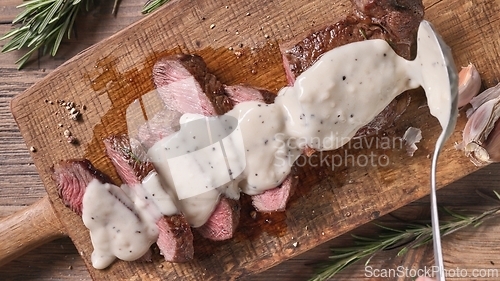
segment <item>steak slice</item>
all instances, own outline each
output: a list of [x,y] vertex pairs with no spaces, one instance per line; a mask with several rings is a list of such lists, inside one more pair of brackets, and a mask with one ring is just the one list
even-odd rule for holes
[[337,47],[351,43],[371,39],[383,39],[390,43],[396,53],[410,60],[414,51],[418,27],[424,16],[424,8],[421,0],[352,0],[354,7],[353,11],[342,20],[301,37],[299,41],[285,43],[280,45],[285,69],[290,84],[292,85],[296,77],[313,65],[322,54]]
[[88,159],[75,159],[73,160],[60,161],[58,165],[55,165],[52,169],[52,178],[55,182],[57,191],[65,206],[69,208],[80,216],[82,215],[82,202],[87,185],[94,179],[98,180],[102,183],[112,183],[111,179],[106,175],[94,167]]
[[286,205],[289,199],[293,194],[298,184],[298,176],[294,176],[291,172],[285,179],[280,186],[266,191],[260,194],[252,196],[252,203],[256,210],[260,212],[268,212],[285,211]]
[[177,262],[187,262],[193,259],[194,254],[193,235],[189,224],[182,215],[174,215],[170,216],[165,216],[157,222],[160,234],[156,243],[157,243],[161,253],[164,257],[166,261]]
[[354,7],[354,12],[359,18],[363,18],[367,17],[371,19],[373,23],[381,26],[389,35],[390,43],[394,44],[393,47],[397,53],[404,57],[410,58],[404,54],[412,49],[416,39],[416,31],[424,15],[424,6],[421,0],[352,0]]
[[104,139],[105,146],[107,155],[111,160],[118,174],[124,183],[130,186],[140,184],[145,177],[152,171],[155,169],[151,162],[142,160],[146,158],[146,152],[142,148],[140,143],[136,142],[135,141],[133,146],[128,136],[124,134],[119,135],[113,135]]
[[[270,189],[258,195],[252,195],[252,204],[258,212],[264,212],[284,211],[288,201],[293,194],[298,182],[298,178],[290,174],[281,184],[280,186]],[[274,102],[276,95],[269,91],[264,89],[261,89],[240,85],[234,86],[225,86],[226,91],[235,105],[242,102],[249,101],[257,101],[264,102],[269,104]],[[314,150],[307,147],[304,151],[305,154],[314,153]]]
[[[153,78],[158,92],[169,109],[179,112],[182,114],[189,113],[199,114],[207,116],[221,115],[227,112],[233,108],[233,102],[226,93],[224,85],[217,80],[216,76],[210,73],[207,68],[206,64],[200,56],[196,55],[179,54],[160,59],[155,65],[153,69]],[[231,232],[224,236],[227,239],[231,238],[238,223],[240,216],[239,209],[234,208],[231,212],[227,212],[228,219],[217,215],[213,213],[207,222],[212,221],[212,223],[207,223],[196,229],[205,233],[226,233],[229,229]],[[216,206],[215,210],[221,209],[226,209],[223,202],[228,201],[235,201],[230,204],[239,204],[239,201],[222,198]],[[212,236],[219,241],[221,236]],[[213,238],[207,234],[206,238]]]
[[277,95],[265,89],[257,88],[241,85],[231,85],[233,86],[224,85],[225,92],[226,92],[228,97],[232,100],[233,104],[235,105],[242,102],[251,101],[259,101],[264,103],[269,104],[273,103],[276,96]]
[[[102,183],[112,183],[110,178],[92,165],[90,161],[86,159],[74,159],[70,160],[60,161],[60,163],[52,168],[52,178],[56,184],[59,197],[60,197],[65,205],[81,217],[83,208],[82,203],[85,191],[88,184],[94,179],[98,180]],[[152,251],[148,250],[138,261],[143,261],[152,262]]]
[[[155,171],[154,166],[147,160],[145,152],[139,143],[131,142],[126,134],[114,135],[109,137],[104,140],[107,154],[124,183],[128,185],[133,189],[150,173]],[[162,216],[156,223],[159,233],[157,244],[166,261],[173,262],[186,262],[192,259],[194,255],[193,236],[190,226],[184,216],[180,215],[175,215],[171,216]]]
[[280,45],[280,49],[282,54],[284,67],[289,85],[293,85],[296,77],[313,65],[321,55],[337,47],[350,43],[361,41],[367,39],[384,38],[384,33],[380,26],[374,25],[370,19],[361,19],[354,15],[348,15],[347,17],[333,24],[299,37],[304,39],[297,41],[286,42]]
[[156,62],[153,68],[153,80],[159,94],[166,106],[182,113],[195,113],[202,114],[207,116],[220,115],[232,109],[233,105],[230,99],[226,96],[223,85],[217,80],[216,76],[210,73],[207,68],[206,64],[201,57],[197,55],[178,54],[162,58]]
[[150,148],[157,142],[163,138],[168,136],[179,130],[179,121],[182,114],[179,112],[168,109],[170,108],[166,108],[156,113],[151,119],[150,119],[139,127],[138,131],[136,136],[133,136],[146,148]]
[[197,229],[200,234],[204,237],[216,241],[220,241],[230,239],[233,235],[239,223],[241,206],[239,200],[233,200],[223,197],[218,204],[210,217],[206,223]]
[[[390,44],[397,54],[407,59],[413,58],[416,48],[416,38],[418,27],[424,16],[424,8],[421,0],[352,0],[354,7],[353,11],[343,19],[333,24],[306,35],[301,40],[280,45],[283,58],[283,63],[289,84],[293,85],[295,78],[315,63],[321,55],[332,49],[346,44],[369,39],[384,39]],[[356,137],[364,137],[372,135],[392,125],[406,109],[410,101],[410,95],[400,95],[393,101],[373,120],[358,131]]]

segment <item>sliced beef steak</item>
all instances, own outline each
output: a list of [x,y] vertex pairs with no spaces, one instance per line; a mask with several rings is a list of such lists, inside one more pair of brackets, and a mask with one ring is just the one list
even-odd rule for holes
[[150,119],[139,127],[138,131],[136,136],[133,136],[146,148],[150,148],[157,142],[163,138],[168,136],[179,130],[179,120],[182,114],[180,112],[174,111],[168,108],[166,108],[156,113],[151,119]]
[[182,215],[174,215],[172,216],[166,216],[157,222],[160,233],[157,243],[161,253],[164,257],[166,261],[177,262],[187,262],[193,259],[194,254],[193,235],[189,224]]
[[259,101],[264,103],[269,104],[273,103],[276,96],[277,95],[265,89],[257,88],[241,85],[231,85],[233,86],[223,85],[228,97],[232,100],[233,104],[235,105],[242,102],[251,101]]
[[[97,179],[102,183],[112,183],[111,179],[105,174],[94,167],[88,159],[73,159],[71,160],[60,161],[60,163],[52,168],[53,172],[52,177],[56,184],[59,197],[60,197],[65,205],[76,213],[81,216],[83,208],[82,203],[85,191],[87,186],[93,179]],[[152,261],[152,251],[148,250],[138,261]]]
[[[346,44],[369,39],[382,39],[387,41],[400,56],[411,59],[415,53],[416,43],[416,36],[419,24],[422,20],[424,15],[424,8],[421,0],[352,0],[354,7],[353,12],[340,21],[308,34],[299,41],[285,43],[280,46],[283,58],[283,63],[289,84],[293,85],[296,77],[314,64],[321,55],[332,49]],[[410,95],[401,95],[393,101],[372,121],[357,132],[356,137],[363,137],[372,135],[392,125],[397,118],[404,112],[410,101]]]
[[138,184],[154,169],[153,165],[148,160],[144,161],[147,153],[142,149],[141,144],[136,141],[132,145],[128,136],[124,134],[120,135],[114,135],[107,137],[104,141],[107,155],[111,160],[117,172],[124,183],[131,186]]
[[[160,59],[155,65],[153,69],[153,78],[158,91],[163,100],[169,108],[182,114],[189,113],[201,114],[206,116],[221,115],[227,112],[233,108],[233,102],[226,93],[224,85],[219,82],[215,76],[208,71],[206,64],[200,56],[194,55],[180,54]],[[207,238],[217,238],[219,241],[222,236],[226,239],[231,238],[238,223],[240,215],[239,208],[227,213],[228,219],[218,215],[214,212],[208,221],[213,223],[206,223],[200,228],[196,230],[206,233],[226,233],[229,229],[231,232],[224,236],[206,235]],[[223,197],[215,208],[220,210],[227,209],[224,202],[234,201]],[[238,95],[241,89],[236,87],[232,93]],[[236,200],[230,204],[240,204]]]
[[56,184],[59,197],[61,198],[64,204],[79,215],[82,216],[82,203],[84,194],[87,186],[93,179],[97,179],[102,183],[111,183],[111,179],[106,175],[94,167],[91,162],[85,159],[76,159],[74,160],[59,161],[61,162],[52,168],[52,177]]
[[424,16],[423,3],[419,0],[352,0],[354,9],[352,13],[334,24],[325,27],[302,37],[299,41],[284,43],[280,47],[284,60],[283,60],[289,83],[293,84],[297,76],[313,65],[322,54],[337,47],[351,43],[371,39],[383,39],[390,43],[398,54],[408,59],[412,58],[412,51],[415,45],[418,27]]
[[[297,186],[298,179],[290,174],[283,182],[281,185],[275,188],[268,190],[261,194],[252,196],[252,204],[257,211],[264,212],[284,211],[287,203],[293,194],[295,189]],[[273,103],[276,95],[271,92],[264,89],[259,89],[247,86],[239,85],[235,86],[225,86],[226,91],[235,105],[242,102],[249,101],[259,101],[267,103]],[[314,149],[306,148],[304,153],[314,153]]]
[[252,203],[256,210],[262,212],[268,212],[285,211],[286,205],[290,198],[293,194],[297,186],[298,182],[298,177],[291,173],[287,177],[281,184],[280,186],[266,191],[260,194],[252,196]]
[[366,19],[362,20],[355,16],[349,14],[345,19],[311,33],[305,34],[300,41],[294,41],[286,42],[280,45],[281,52],[283,57],[283,64],[289,85],[293,85],[295,78],[315,63],[322,54],[335,48],[346,44],[361,41],[367,38],[373,39],[378,38],[382,39],[384,35],[383,30],[377,25],[373,25],[370,19]]
[[233,200],[223,197],[206,223],[197,229],[200,234],[204,237],[216,241],[220,241],[230,239],[233,235],[236,229],[239,222],[241,206],[239,200]]
[[[124,183],[128,185],[132,188],[138,184],[150,173],[155,171],[154,166],[146,159],[146,153],[138,142],[130,141],[127,135],[123,134],[108,137],[104,141],[108,157],[110,157],[114,166]],[[190,226],[184,216],[180,215],[174,215],[172,216],[162,216],[156,223],[159,230],[159,234],[157,244],[166,261],[173,262],[185,262],[190,260],[194,257],[193,237]]]
[[354,13],[360,18],[370,18],[373,23],[379,25],[389,34],[387,38],[394,48],[401,56],[409,58],[404,54],[411,50],[416,40],[416,31],[424,15],[424,7],[421,0],[353,0],[354,8]]
[[222,114],[232,108],[232,103],[225,93],[223,85],[219,82],[215,76],[208,71],[206,64],[201,57],[196,55],[179,54],[162,58],[154,65],[153,72],[153,79],[159,93],[166,106],[182,113],[196,113],[209,116]]

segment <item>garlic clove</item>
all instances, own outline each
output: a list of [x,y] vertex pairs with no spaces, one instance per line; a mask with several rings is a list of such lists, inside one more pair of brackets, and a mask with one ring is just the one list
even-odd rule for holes
[[496,86],[489,88],[478,95],[471,99],[470,104],[473,106],[468,110],[467,111],[467,117],[468,117],[483,104],[488,101],[499,97],[500,95],[500,84],[499,82]]
[[489,155],[485,148],[481,147],[479,144],[473,142],[468,144],[465,148],[466,152],[466,154],[470,159],[472,163],[477,166],[481,166],[485,165],[489,163]]
[[500,161],[500,126],[498,123],[500,116],[500,96],[487,101],[482,104],[471,114],[463,132],[463,139],[462,144],[459,145],[475,165],[480,166]]
[[486,150],[489,156],[489,161],[492,162],[500,162],[500,122],[498,121],[497,120],[492,130],[485,140],[484,143],[485,150]]
[[478,94],[481,86],[481,79],[479,73],[476,68],[471,62],[467,67],[462,67],[462,69],[459,73],[459,78],[458,101],[458,108],[466,105],[470,102],[472,98]]

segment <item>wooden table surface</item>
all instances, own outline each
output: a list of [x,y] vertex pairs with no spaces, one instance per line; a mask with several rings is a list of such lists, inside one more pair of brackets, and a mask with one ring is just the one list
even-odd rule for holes
[[[124,28],[143,17],[139,12],[144,1],[122,0],[120,8],[116,17],[110,16],[112,1],[104,3],[76,23],[76,38],[64,42],[58,55],[54,58],[36,58],[22,70],[18,71],[14,63],[22,54],[16,52],[0,55],[0,217],[7,216],[35,202],[46,194],[29,154],[10,111],[9,103],[11,99],[44,77],[59,65],[82,50]],[[43,246],[0,268],[0,280],[91,280],[83,262],[69,238],[54,241]],[[468,270],[471,275],[474,269],[496,269],[496,275],[488,278],[449,278],[449,280],[500,280],[500,243],[498,243],[499,219],[495,218],[476,228],[469,227],[444,238],[443,243],[445,264],[450,269]],[[442,205],[478,212],[495,206],[495,202],[490,202],[478,196],[476,190],[500,190],[499,184],[500,180],[499,164],[493,164],[450,185],[439,191],[438,201]],[[310,265],[327,258],[330,247],[346,245],[351,241],[350,235],[344,235],[262,273],[243,278],[245,280],[306,280],[312,276],[313,270]],[[417,269],[433,265],[431,245],[409,251],[404,257],[396,257],[394,251],[388,251],[374,257],[369,264],[374,269],[396,269],[400,266]],[[338,274],[333,280],[412,280],[411,278],[397,277],[386,278],[369,276],[373,271],[367,270],[361,262]],[[395,212],[397,217],[412,220],[428,217],[428,198],[423,198]],[[11,21],[19,11],[14,6],[21,4],[22,0],[3,0],[0,9],[0,34],[5,34],[11,27]],[[371,225],[366,225],[351,232],[359,235],[372,236],[378,231]],[[393,224],[398,224],[393,217],[385,216],[379,220]],[[0,46],[4,45],[7,41],[1,41]]]

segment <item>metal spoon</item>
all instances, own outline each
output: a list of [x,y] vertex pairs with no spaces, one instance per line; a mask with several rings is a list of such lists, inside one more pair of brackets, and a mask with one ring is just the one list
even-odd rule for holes
[[431,213],[433,236],[434,257],[438,275],[438,281],[445,281],[445,274],[441,243],[439,221],[437,206],[436,189],[436,177],[437,161],[444,144],[454,130],[458,112],[457,102],[458,98],[458,75],[450,49],[428,21],[422,21],[419,28],[417,40],[418,40],[418,46],[417,57],[414,62],[419,63],[422,68],[422,79],[421,84],[426,93],[431,114],[437,117],[443,130],[436,143],[431,166]]

